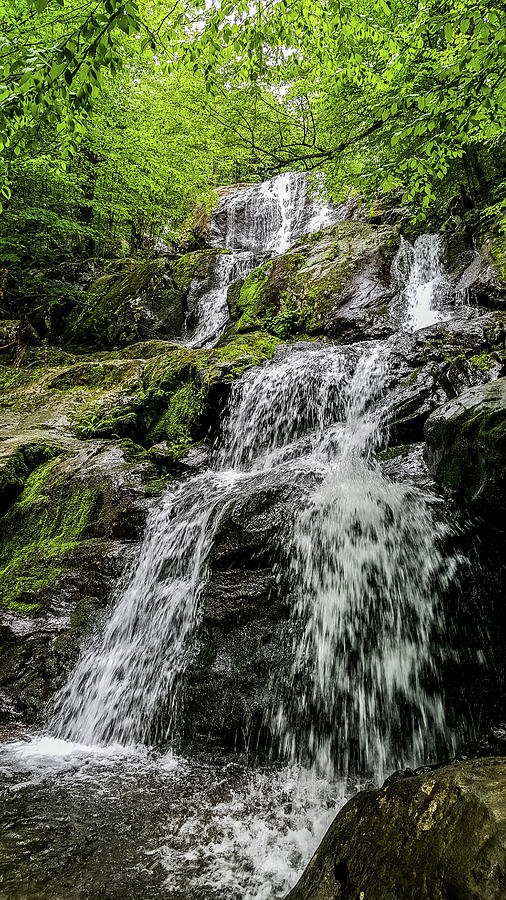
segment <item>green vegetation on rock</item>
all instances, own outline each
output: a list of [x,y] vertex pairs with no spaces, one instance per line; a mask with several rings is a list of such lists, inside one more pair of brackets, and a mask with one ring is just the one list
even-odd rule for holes
[[60,460],[54,459],[43,464],[28,476],[19,500],[9,508],[0,521],[0,607],[35,615],[41,610],[46,600],[65,571],[69,554],[87,538],[87,529],[95,510],[97,493],[89,487],[70,482],[64,477],[59,482],[55,469]]
[[[344,292],[354,275],[362,269],[370,256],[375,255],[378,259],[376,265],[380,279],[382,263],[387,271],[399,239],[397,230],[387,226],[376,226],[366,222],[344,221],[308,238],[301,239],[295,249],[274,260],[265,263],[246,278],[233,297],[234,309],[238,318],[236,329],[240,332],[262,329],[281,337],[332,334],[339,335],[343,327],[349,327],[349,321],[339,323],[339,308],[343,301]],[[386,315],[387,308],[379,300],[372,314],[379,318]]]
[[501,378],[486,384],[471,388],[443,406],[430,416],[425,425],[425,435],[428,446],[428,462],[437,480],[461,500],[470,501],[485,509],[492,518],[501,517],[506,509],[506,378]]

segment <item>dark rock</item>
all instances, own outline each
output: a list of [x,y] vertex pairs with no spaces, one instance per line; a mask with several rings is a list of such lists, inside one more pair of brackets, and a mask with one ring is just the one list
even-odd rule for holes
[[192,282],[196,282],[195,297],[210,287],[215,260],[220,251],[208,249],[187,254],[176,260],[169,256],[141,262],[129,259],[116,262],[107,273],[93,282],[82,296],[80,304],[71,315],[66,339],[75,345],[90,342],[98,346],[117,347],[139,341],[181,339],[187,315],[191,317],[192,309],[187,309],[186,302]]
[[492,255],[490,243],[486,243],[475,253],[473,258],[463,272],[456,284],[456,290],[468,298],[470,302],[483,306],[503,306],[506,302],[506,279],[502,276]]
[[391,442],[396,443],[410,443],[423,440],[424,423],[430,414],[443,404],[474,385],[478,385],[496,378],[504,372],[504,361],[499,350],[502,333],[502,313],[480,315],[463,307],[462,313],[451,320],[411,334],[402,334],[395,338],[391,346],[386,400]]
[[264,742],[263,723],[265,713],[272,696],[271,680],[274,674],[290,667],[292,638],[289,628],[290,598],[282,587],[283,536],[287,525],[306,494],[315,483],[315,477],[307,473],[296,481],[292,477],[285,483],[271,473],[250,484],[245,483],[243,495],[227,510],[220,523],[209,563],[209,577],[202,596],[201,624],[198,632],[196,650],[185,674],[180,719],[180,738],[184,745],[224,747],[226,750]]
[[417,776],[398,779],[378,790],[359,793],[338,814],[301,879],[289,894],[287,900],[406,900],[500,900],[506,895],[506,758],[460,762]]
[[425,432],[427,444],[427,463],[437,481],[463,502],[470,503],[485,514],[500,522],[506,508],[506,378],[501,378],[488,384],[473,387],[442,406],[426,421]]

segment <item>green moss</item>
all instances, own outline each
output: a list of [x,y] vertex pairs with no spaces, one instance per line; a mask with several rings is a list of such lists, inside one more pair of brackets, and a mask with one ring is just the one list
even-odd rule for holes
[[266,291],[273,265],[272,261],[267,261],[247,277],[242,284],[239,294],[236,299],[237,310],[240,316],[237,325],[239,331],[257,327],[259,322],[265,318],[268,304]]
[[491,354],[483,353],[479,355],[475,355],[470,358],[470,362],[478,369],[484,372],[488,371],[494,367],[495,361]]
[[18,502],[20,507],[37,501],[40,499],[47,499],[44,490],[48,477],[57,464],[60,462],[60,458],[56,457],[41,465],[33,472],[29,475],[25,483],[22,494]]
[[0,366],[0,392],[2,393],[7,392],[24,380],[24,374],[22,371],[11,366]]
[[500,278],[506,281],[506,236],[500,236],[491,241],[489,246],[490,248],[490,252]]
[[411,445],[399,445],[380,452],[378,455],[378,459],[382,461],[386,461],[400,457],[406,457],[410,453],[411,449]]
[[52,459],[60,453],[60,448],[45,441],[34,441],[20,447],[0,464],[0,503],[4,508],[12,502],[22,492],[31,472],[43,463]]
[[168,402],[168,407],[155,425],[150,431],[148,437],[148,443],[156,443],[165,439],[174,453],[182,453],[192,444],[192,435],[196,432],[200,418],[204,409],[204,394],[202,389],[198,389],[196,385],[191,381],[184,384],[173,392]]
[[45,367],[36,367],[28,369],[27,368],[19,369],[12,365],[8,366],[0,365],[0,394],[8,394],[35,381],[45,374],[47,370]]
[[271,334],[255,332],[237,336],[225,346],[210,350],[183,348],[172,349],[164,355],[148,362],[144,370],[142,387],[137,393],[133,402],[139,424],[145,436],[141,439],[149,446],[166,439],[175,458],[187,450],[195,442],[201,439],[209,411],[209,394],[212,387],[217,381],[230,381],[239,375],[249,366],[258,364],[271,357],[280,340]]
[[213,380],[224,366],[231,367],[231,373],[235,376],[239,375],[249,366],[258,364],[272,357],[273,353],[280,343],[280,339],[271,333],[258,331],[236,336],[230,343],[223,347],[212,351],[212,358],[206,367],[208,380]]
[[58,374],[50,381],[49,388],[59,391],[66,391],[84,388],[91,390],[106,390],[111,387],[120,385],[135,376],[137,369],[136,363],[122,362],[103,362],[92,361],[73,366],[66,371]]
[[211,266],[218,253],[228,253],[224,250],[207,249],[192,252],[181,257],[174,266],[172,275],[174,283],[179,290],[186,291],[189,287],[192,280],[200,269],[203,276],[208,275]]
[[45,463],[29,477],[19,500],[0,520],[1,533],[0,546],[0,607],[26,613],[37,614],[56,586],[67,565],[67,556],[84,540],[96,506],[97,490],[79,484],[70,488],[61,478],[55,486],[50,476],[55,464]]

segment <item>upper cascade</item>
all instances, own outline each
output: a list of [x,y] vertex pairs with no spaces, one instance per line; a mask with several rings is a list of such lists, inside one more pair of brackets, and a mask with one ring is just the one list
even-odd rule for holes
[[273,256],[284,253],[303,235],[317,232],[325,227],[350,216],[351,208],[349,203],[338,207],[323,196],[322,183],[312,178],[306,173],[287,172],[262,183],[238,187],[236,191],[222,198],[211,222],[209,234],[211,246],[239,250],[254,250],[258,255]]
[[339,206],[330,202],[324,193],[321,179],[310,178],[306,173],[288,172],[261,183],[250,185],[239,185],[222,197],[209,225],[209,242],[212,247],[226,252],[216,260],[211,287],[202,293],[198,285],[191,289],[188,300],[189,310],[186,328],[186,340],[189,347],[207,347],[216,345],[229,318],[227,296],[230,285],[240,278],[244,278],[267,258],[284,254],[303,234],[313,234],[336,222],[352,217],[354,210],[353,199]]

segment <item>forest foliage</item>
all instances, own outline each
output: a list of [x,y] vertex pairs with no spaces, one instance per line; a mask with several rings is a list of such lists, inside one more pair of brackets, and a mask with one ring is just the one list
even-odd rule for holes
[[79,255],[108,257],[129,253],[147,253],[177,241],[196,201],[209,199],[213,186],[239,180],[256,180],[290,168],[324,172],[329,192],[337,199],[351,191],[371,197],[390,191],[419,215],[454,196],[467,204],[478,203],[500,223],[506,221],[506,18],[502,0],[212,0],[175,0],[167,5],[143,0],[0,0],[3,26],[0,41],[0,165],[2,212],[0,220],[0,265],[13,266]]

